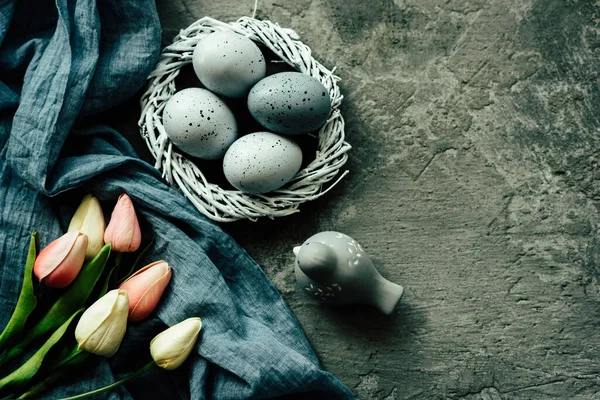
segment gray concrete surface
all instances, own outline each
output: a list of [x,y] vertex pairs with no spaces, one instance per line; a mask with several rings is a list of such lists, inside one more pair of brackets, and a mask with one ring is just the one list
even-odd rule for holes
[[[352,173],[326,197],[302,207],[300,214],[274,221],[238,222],[224,226],[264,268],[304,327],[325,368],[335,374],[362,399],[600,399],[600,239],[597,234],[600,218],[600,187],[598,161],[600,122],[600,1],[588,0],[401,0],[391,1],[259,0],[258,16],[295,29],[326,67],[336,66],[345,100],[343,104],[348,140],[354,146],[347,167]],[[392,316],[385,317],[368,308],[334,309],[319,305],[295,288],[292,247],[314,233],[330,229],[342,231],[360,241],[384,276],[406,286],[404,301]],[[205,14],[227,22],[252,13],[253,1],[158,0],[166,44],[182,28]]]

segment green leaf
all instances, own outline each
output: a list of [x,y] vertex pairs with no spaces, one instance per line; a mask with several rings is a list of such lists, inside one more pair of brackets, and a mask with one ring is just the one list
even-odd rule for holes
[[56,345],[66,332],[70,324],[76,316],[82,312],[84,308],[81,308],[74,313],[56,329],[50,337],[40,348],[36,353],[19,368],[7,376],[0,380],[0,390],[4,391],[8,390],[14,390],[27,384],[35,375],[41,367],[47,353]]
[[63,378],[72,376],[72,372],[82,364],[86,360],[90,353],[79,349],[78,344],[75,344],[70,353],[65,357],[54,365],[52,367],[52,372],[41,381],[35,384],[19,397],[19,399],[32,398],[39,398],[39,395],[54,385],[53,384]]
[[35,308],[37,304],[37,299],[34,294],[33,281],[32,283],[33,268],[37,254],[37,250],[39,247],[39,236],[38,232],[34,232],[31,236],[28,254],[24,272],[23,281],[20,294],[13,313],[8,323],[0,336],[0,351],[4,350],[12,345],[22,337],[28,317]]
[[55,368],[70,367],[76,366],[80,363],[84,361],[91,353],[80,349],[78,343],[76,343],[71,352],[64,358],[56,363]]
[[99,293],[98,298],[100,298],[104,296],[107,293],[110,280],[111,280],[111,277],[114,272],[118,267],[119,266],[114,266],[108,273],[105,279],[102,287]]
[[83,266],[77,277],[66,290],[51,307],[38,323],[31,328],[22,341],[5,353],[0,360],[0,365],[21,354],[31,342],[53,331],[63,324],[75,311],[84,306],[87,300],[103,271],[106,263],[110,255],[111,248],[110,244],[106,244],[101,250],[95,258]]
[[132,380],[145,373],[157,365],[153,360],[135,372],[118,381],[98,389],[77,395],[65,398],[62,398],[58,400],[76,400],[89,398],[116,388]]
[[43,318],[35,325],[27,336],[31,336],[37,338],[55,329],[68,319],[73,312],[82,307],[83,307],[103,271],[110,254],[111,249],[110,244],[104,246],[97,256],[84,266],[77,277],[64,293],[49,310]]

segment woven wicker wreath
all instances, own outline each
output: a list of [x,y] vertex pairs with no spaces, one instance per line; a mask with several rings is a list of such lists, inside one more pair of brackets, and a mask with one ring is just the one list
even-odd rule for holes
[[[243,219],[253,220],[263,216],[270,218],[284,216],[298,211],[298,206],[302,203],[320,197],[335,185],[348,171],[343,173],[324,190],[325,185],[333,179],[347,160],[347,153],[351,146],[345,141],[344,121],[338,109],[343,98],[337,85],[339,78],[312,57],[310,48],[301,42],[293,30],[282,28],[271,22],[245,17],[233,23],[224,23],[206,16],[180,32],[171,45],[165,48],[158,63],[148,79],[148,87],[141,99],[142,110],[139,125],[140,131],[156,161],[155,166],[170,184],[176,184],[201,213],[216,221],[227,222]],[[332,111],[327,121],[318,134],[318,147],[315,158],[281,189],[261,195],[250,195],[237,190],[224,189],[207,181],[200,169],[175,148],[169,139],[162,124],[162,113],[167,101],[176,91],[175,79],[183,66],[191,63],[195,46],[202,37],[216,31],[232,31],[243,35],[268,48],[284,61],[297,70],[318,79],[328,89],[332,105]]]

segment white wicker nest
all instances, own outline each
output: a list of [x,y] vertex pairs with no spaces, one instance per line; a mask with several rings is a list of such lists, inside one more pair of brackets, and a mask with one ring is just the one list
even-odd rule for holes
[[[245,17],[233,23],[224,23],[206,16],[180,32],[171,45],[165,48],[157,65],[148,78],[148,87],[141,99],[142,112],[139,122],[140,131],[156,161],[155,166],[170,184],[176,184],[201,213],[216,221],[227,222],[243,219],[253,220],[263,216],[270,218],[284,216],[298,211],[298,207],[301,203],[318,198],[334,186],[349,171],[344,171],[335,182],[324,188],[338,173],[347,160],[347,153],[351,146],[345,141],[344,121],[338,109],[343,98],[337,85],[339,78],[312,57],[310,48],[301,42],[293,30],[282,28],[271,22]],[[202,37],[216,31],[232,31],[246,36],[257,43],[266,46],[284,61],[297,70],[318,79],[328,89],[332,104],[332,112],[328,120],[318,133],[318,149],[314,159],[281,189],[262,195],[250,195],[237,190],[227,190],[209,182],[198,167],[175,148],[167,136],[162,123],[162,112],[167,101],[176,91],[175,79],[183,66],[191,63],[195,46]]]

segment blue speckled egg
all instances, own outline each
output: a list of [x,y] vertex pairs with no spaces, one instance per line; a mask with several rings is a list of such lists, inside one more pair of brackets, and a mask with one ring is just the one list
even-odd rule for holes
[[266,193],[280,188],[292,179],[299,170],[302,162],[302,153],[300,147],[291,139],[269,132],[256,132],[242,137],[234,142],[227,151],[223,160],[223,170],[226,178],[232,186],[243,192],[254,194]]
[[238,133],[236,120],[232,112],[224,102],[215,94],[205,89],[197,88],[188,88],[175,93],[167,102],[162,115],[164,128],[171,141],[183,151],[193,156],[203,159],[212,160],[221,158],[237,137]]
[[218,31],[205,36],[196,45],[193,55],[193,69],[201,82],[208,90],[227,97],[237,98],[245,96],[254,84],[266,76],[266,65],[264,56],[256,44],[248,38],[236,33],[228,31]]
[[331,104],[328,91],[316,78],[297,72],[283,72],[266,77],[257,83],[250,91],[247,102],[249,111],[256,121],[269,130],[280,134],[293,135],[303,134],[317,130],[325,123],[331,111]]

